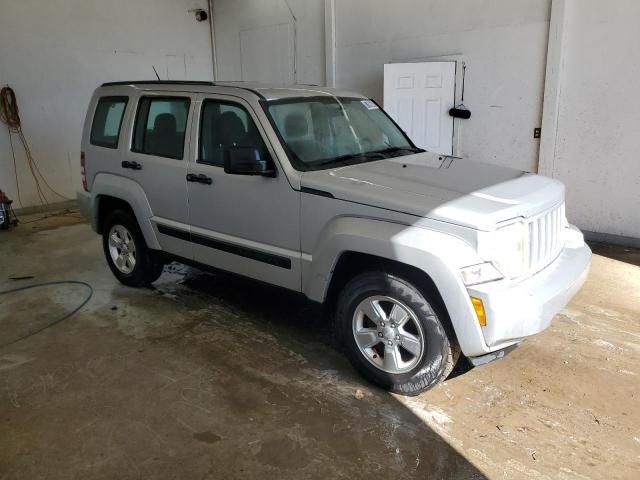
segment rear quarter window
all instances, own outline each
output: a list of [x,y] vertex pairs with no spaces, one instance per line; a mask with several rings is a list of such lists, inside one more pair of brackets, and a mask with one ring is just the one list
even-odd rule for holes
[[109,96],[100,98],[96,107],[92,124],[90,143],[98,146],[117,149],[124,112],[128,101],[128,97],[118,96]]

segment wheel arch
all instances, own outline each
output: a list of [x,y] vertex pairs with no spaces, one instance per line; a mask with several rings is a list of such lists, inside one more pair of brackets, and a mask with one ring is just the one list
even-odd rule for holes
[[444,233],[415,226],[410,226],[363,218],[341,217],[323,231],[305,273],[306,277],[303,282],[304,293],[313,300],[330,305],[335,301],[340,290],[351,277],[364,271],[378,270],[389,271],[415,284],[424,293],[433,297],[438,307],[446,316],[464,355],[480,355],[488,352],[481,329],[478,323],[467,291],[458,272],[458,268],[478,262],[478,258],[474,249],[461,239]]
[[333,271],[326,295],[325,302],[330,310],[334,309],[340,293],[346,284],[360,273],[378,271],[388,273],[411,283],[428,299],[434,303],[432,306],[443,322],[448,333],[457,342],[457,337],[446,305],[436,284],[428,273],[414,266],[387,258],[355,251],[345,251],[340,256]]
[[103,233],[104,223],[110,213],[116,210],[122,210],[132,214],[135,218],[135,212],[128,202],[119,198],[107,194],[103,194],[96,197],[96,231],[99,235]]
[[369,271],[383,271],[399,277],[409,281],[430,297],[434,299],[446,313],[447,310],[439,290],[430,275],[416,267],[399,261],[353,250],[349,250],[341,253],[334,268],[326,293],[325,302],[331,305],[335,302],[342,288],[353,278],[361,273]]
[[93,218],[95,231],[102,234],[102,224],[107,214],[115,209],[122,209],[131,213],[135,218],[149,248],[159,250],[160,246],[151,221],[153,214],[148,200],[141,186],[136,182],[127,178],[103,173],[96,176],[92,185],[93,207],[94,213]]

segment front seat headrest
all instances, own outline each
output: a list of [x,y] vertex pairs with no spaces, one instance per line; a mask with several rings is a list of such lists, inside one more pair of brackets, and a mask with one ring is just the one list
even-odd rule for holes
[[227,111],[220,116],[221,139],[225,145],[236,143],[237,144],[244,141],[246,134],[244,124],[240,118],[235,112]]
[[285,119],[285,132],[288,138],[297,137],[301,137],[305,136],[308,132],[309,126],[306,118],[304,115],[297,113],[290,113]]

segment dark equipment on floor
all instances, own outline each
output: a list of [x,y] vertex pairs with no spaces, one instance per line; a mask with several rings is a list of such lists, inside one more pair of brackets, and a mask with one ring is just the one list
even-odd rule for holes
[[8,229],[12,226],[16,226],[18,222],[17,218],[13,212],[12,205],[13,201],[9,199],[5,193],[0,189],[0,229]]

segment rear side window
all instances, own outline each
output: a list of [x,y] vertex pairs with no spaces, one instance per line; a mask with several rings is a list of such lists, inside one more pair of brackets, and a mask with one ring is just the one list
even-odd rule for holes
[[100,98],[95,111],[91,132],[90,143],[94,145],[110,148],[117,148],[124,113],[128,99],[128,97],[112,96]]
[[178,159],[183,158],[186,125],[190,103],[190,99],[182,97],[142,97],[139,103],[134,130],[133,151],[146,154]]

